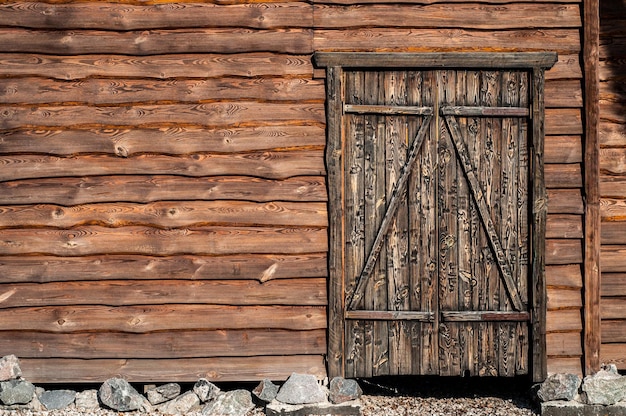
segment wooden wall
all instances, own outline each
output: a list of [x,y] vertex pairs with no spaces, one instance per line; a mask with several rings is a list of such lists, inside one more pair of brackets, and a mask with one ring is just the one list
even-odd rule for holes
[[613,362],[621,369],[626,369],[626,111],[626,3],[620,0],[601,0],[600,5],[600,95],[599,112],[600,116],[599,137],[600,141],[601,243],[601,285],[600,289],[601,339],[600,358],[602,362]]
[[1,2],[0,11],[0,355],[14,353],[20,357],[25,377],[34,382],[101,381],[117,373],[133,381],[180,380],[249,380],[286,378],[293,370],[325,376],[326,326],[327,225],[324,152],[324,82],[312,79],[311,8],[307,3],[238,4],[115,2]]
[[118,373],[134,381],[191,380],[203,375],[219,381],[285,377],[294,370],[324,375],[323,355],[326,351],[327,199],[323,153],[325,141],[324,80],[313,76],[312,51],[555,50],[560,60],[546,75],[546,180],[549,197],[547,231],[548,335],[548,371],[582,371],[582,142],[581,5],[579,0],[525,1],[337,0],[256,2],[221,0],[215,2],[115,0],[108,2],[51,0],[47,2],[17,1],[0,3],[0,245],[0,354],[15,353],[21,357],[26,377],[33,381],[97,381]]

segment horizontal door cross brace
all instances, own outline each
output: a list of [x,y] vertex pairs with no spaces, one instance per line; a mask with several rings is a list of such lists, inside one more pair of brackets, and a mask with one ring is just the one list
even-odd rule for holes
[[530,116],[530,110],[525,107],[492,107],[470,106],[444,106],[440,108],[440,115],[451,115],[473,117],[487,116],[500,117],[526,117]]
[[433,107],[404,106],[374,105],[344,104],[344,113],[367,114],[399,115],[433,115]]
[[[530,320],[530,312],[502,311],[441,311],[440,316],[441,322],[525,322]],[[360,320],[364,320],[407,321],[434,322],[435,318],[435,313],[426,311],[391,311],[369,310],[350,310],[345,313],[345,319]]]
[[365,320],[374,320],[397,321],[401,320],[410,321],[433,322],[435,317],[434,312],[418,311],[389,311],[367,310],[357,310],[355,311],[346,311],[345,317],[346,319]]

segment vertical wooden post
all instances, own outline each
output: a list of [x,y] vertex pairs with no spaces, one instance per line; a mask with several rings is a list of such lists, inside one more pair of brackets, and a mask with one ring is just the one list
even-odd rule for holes
[[599,111],[599,75],[598,71],[599,55],[599,0],[584,0],[583,23],[583,52],[585,107],[585,150],[584,163],[585,175],[584,180],[586,203],[585,209],[584,258],[584,371],[586,375],[599,371],[600,361],[601,328],[600,323],[600,249],[599,176],[599,142],[598,133]]
[[327,68],[327,131],[326,160],[329,200],[329,241],[331,245],[329,249],[329,264],[328,347],[328,377],[344,376],[344,353],[345,327],[344,318],[345,309],[344,248],[343,244],[344,220],[344,203],[343,198],[344,178],[342,166],[343,158],[342,100],[341,81],[343,70],[339,67],[332,66]]

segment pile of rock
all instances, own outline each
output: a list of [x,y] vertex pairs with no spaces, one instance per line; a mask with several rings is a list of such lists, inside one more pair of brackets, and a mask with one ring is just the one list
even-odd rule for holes
[[541,402],[542,416],[553,416],[586,415],[592,416],[599,415],[617,415],[626,416],[626,377],[620,375],[614,365],[603,366],[600,371],[581,380],[579,376],[572,374],[554,374],[549,376],[541,385],[536,394]]
[[242,389],[223,392],[219,387],[205,379],[198,380],[190,391],[182,392],[180,384],[172,383],[146,388],[145,395],[141,394],[123,378],[112,378],[105,381],[98,390],[87,390],[80,392],[65,389],[47,391],[23,379],[18,360],[13,354],[0,359],[0,410],[28,409],[35,412],[71,408],[85,412],[94,411],[98,409],[109,409],[119,412],[140,412],[169,415],[187,414],[237,416],[243,416],[251,412],[256,406],[255,402],[265,407],[266,415],[306,415],[325,414],[360,415],[360,404],[358,400],[362,392],[356,381],[340,378],[336,378],[331,381],[329,388],[323,387],[313,375],[294,374],[280,387],[269,380],[263,380],[252,392]]

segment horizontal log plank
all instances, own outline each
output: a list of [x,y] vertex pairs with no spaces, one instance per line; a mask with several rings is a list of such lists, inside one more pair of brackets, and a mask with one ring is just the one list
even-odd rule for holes
[[623,351],[626,351],[626,342],[619,343],[611,344],[605,343],[601,345],[600,350],[600,362],[610,364],[615,364],[619,370],[626,370],[626,356]]
[[582,188],[583,184],[582,166],[578,163],[566,164],[546,164],[544,165],[545,179],[545,184],[546,188]]
[[553,310],[571,308],[576,308],[581,309],[583,305],[582,302],[582,289],[571,289],[549,288],[547,292],[547,308]]
[[582,84],[580,80],[548,80],[545,84],[544,94],[545,96],[545,106],[549,108],[555,108],[572,107],[579,108],[583,106],[583,99]]
[[545,237],[548,238],[583,238],[583,223],[581,215],[561,214],[551,214],[547,217]]
[[98,226],[83,226],[69,230],[45,229],[0,229],[0,253],[6,255],[18,255],[36,253],[65,256],[77,256],[101,254],[128,254],[161,255],[190,254],[219,255],[251,253],[264,254],[296,254],[327,251],[327,232],[325,227],[312,228],[296,227],[225,227],[221,226],[175,229],[156,229],[147,227],[133,226],[118,228],[109,228]]
[[488,31],[461,29],[448,29],[364,28],[343,30],[322,29],[316,30],[313,42],[313,50],[320,51],[415,51],[431,50],[469,49],[487,51],[496,49],[535,50],[545,50],[547,44],[556,52],[569,54],[578,52],[580,48],[579,30],[560,29]]
[[606,58],[599,61],[598,63],[599,81],[604,82],[614,80],[619,80],[624,72],[626,68],[626,58],[615,57],[611,56],[611,57]]
[[550,81],[560,79],[582,79],[582,70],[578,55],[574,54],[559,54],[556,64],[550,69],[546,71],[545,76],[546,81]]
[[61,103],[66,102],[101,105],[112,104],[158,102],[206,102],[222,100],[297,101],[324,101],[325,93],[323,80],[310,80],[301,78],[226,78],[161,80],[129,79],[88,79],[72,82],[50,79],[41,79],[32,77],[20,78],[0,79],[0,97],[4,104],[47,103]]
[[0,309],[0,330],[40,331],[58,333],[93,331],[102,331],[136,333],[177,330],[269,329],[304,330],[326,329],[326,318],[325,307],[311,306],[235,306],[213,305],[169,305],[108,307],[104,306],[80,306],[30,307],[7,309]]
[[600,176],[600,195],[605,198],[609,198],[626,199],[626,177],[622,176],[610,176],[602,174]]
[[143,280],[139,281],[119,280],[83,282],[0,284],[0,308],[48,306],[90,305],[115,306],[173,304],[251,305],[327,305],[326,278],[306,278],[304,279],[279,279],[263,282],[252,280],[207,280],[191,281],[169,280]]
[[176,279],[188,280],[241,279],[253,279],[264,283],[274,279],[309,278],[327,277],[327,252],[294,255],[262,255],[258,254],[219,256],[180,256],[156,257],[133,255],[115,255],[68,257],[40,256],[0,256],[0,275],[3,283],[20,283],[29,282],[38,283],[72,281],[90,281],[123,279],[129,280]]
[[[352,4],[389,3],[399,3],[422,4],[426,5],[429,4],[441,3],[441,0],[316,0],[315,4],[343,4],[348,5]],[[510,4],[511,0],[485,0],[480,3],[493,4]],[[558,3],[580,3],[582,0],[559,0]],[[445,3],[467,3],[467,0],[446,0]]]
[[[617,175],[626,176],[626,147],[622,148],[603,148],[599,150],[599,157],[600,169],[603,174],[610,175]],[[626,136],[624,139],[624,143],[626,146]]]
[[567,164],[572,163],[582,163],[583,159],[582,152],[582,136],[545,136],[544,161],[547,164],[552,164],[563,163]]
[[[159,332],[143,334],[133,334],[110,332],[95,332],[66,334],[19,331],[5,331],[0,334],[0,351],[19,351],[20,360],[28,358],[133,359],[164,359],[214,357],[244,357],[268,355],[326,354],[326,332],[322,329],[306,331],[298,331],[263,329],[243,330],[185,331]],[[146,348],[146,346],[158,346],[158,348]]]
[[580,109],[576,108],[547,108],[545,111],[545,135],[580,135],[583,133],[582,124],[582,114]]
[[561,333],[554,333],[546,334],[546,346],[547,348],[546,352],[548,356],[582,356],[582,340],[580,332],[563,332]]
[[626,137],[626,123],[617,123],[611,122],[607,120],[600,120],[599,125],[599,137],[600,145],[608,147],[611,146],[623,146],[624,142],[624,137]]
[[582,253],[582,241],[579,239],[546,239],[546,264],[551,265],[574,264],[582,263],[583,258]]
[[546,266],[545,271],[546,281],[547,287],[574,288],[581,289],[583,285],[582,282],[582,274],[581,265],[556,265]]
[[441,311],[441,317],[442,321],[447,322],[507,322],[530,321],[530,314],[527,312],[497,311]]
[[121,377],[130,382],[152,383],[157,382],[194,382],[203,377],[214,382],[243,381],[260,381],[266,378],[273,380],[286,380],[293,372],[313,375],[320,379],[327,377],[323,355],[304,355],[280,356],[226,357],[183,359],[166,359],[156,361],[152,359],[97,359],[93,360],[32,358],[20,360],[23,377],[34,383],[73,383],[82,382],[99,383],[111,377]]
[[583,197],[580,189],[547,189],[548,199],[548,214],[555,214],[562,213],[565,214],[583,214],[584,210]]
[[548,374],[559,374],[557,373],[576,374],[580,376],[578,377],[583,377],[582,366],[582,357],[563,357],[557,356],[553,357],[549,356],[547,358],[547,370]]
[[311,150],[273,151],[227,154],[210,154],[204,153],[178,156],[145,154],[126,158],[106,155],[87,155],[66,157],[31,155],[0,156],[0,165],[4,166],[0,174],[0,181],[11,181],[27,179],[75,176],[128,175],[178,175],[194,177],[226,175],[263,177],[270,179],[283,179],[296,176],[324,175],[325,171],[322,149]]
[[626,58],[626,37],[620,36],[601,36],[600,39],[598,51],[599,53],[600,60],[622,59]]
[[581,309],[560,309],[558,310],[548,310],[546,317],[546,333],[552,333],[578,331],[582,331],[582,326]]
[[623,113],[624,103],[620,102],[615,102],[603,100],[599,100],[599,114],[600,120],[605,121],[621,124],[626,124],[626,117]]
[[312,44],[313,34],[311,29],[278,29],[264,30],[236,28],[161,30],[115,32],[97,30],[37,30],[10,28],[0,28],[0,53],[35,53],[65,55],[94,54],[152,55],[161,54],[228,53],[265,52],[304,54],[313,52]]
[[[171,54],[141,57],[137,56],[105,55],[63,56],[17,53],[0,53],[0,76],[40,76],[65,80],[73,80],[94,77],[119,77],[124,78],[133,77],[163,79],[172,78],[204,78],[233,76],[246,77],[269,76],[310,76],[314,73],[310,56],[263,53],[245,53],[229,55],[213,54]],[[564,70],[575,65],[563,65]]]
[[[9,3],[0,5],[0,25],[45,29],[98,29],[122,31],[156,29],[169,29],[199,27],[242,27],[255,28],[312,27],[313,23],[312,6],[303,2],[235,4],[227,5],[183,2],[167,4],[134,5],[100,1],[94,2],[53,4],[40,2],[20,3]],[[568,17],[566,10],[561,11]]]
[[610,320],[604,319],[601,323],[601,339],[603,344],[608,343],[626,343],[626,319],[618,320]]
[[607,297],[614,296],[619,296],[626,297],[626,273],[602,273],[601,282],[601,296]]
[[193,104],[181,104],[141,105],[110,107],[106,106],[38,106],[34,107],[0,106],[0,129],[10,129],[39,126],[44,127],[61,127],[102,125],[109,126],[134,126],[141,127],[152,124],[164,124],[168,126],[180,124],[188,124],[198,126],[227,126],[241,123],[268,124],[294,123],[305,124],[323,123],[325,119],[323,103],[267,103],[247,101]]
[[623,81],[618,79],[619,80],[612,80],[599,83],[599,99],[606,102],[613,102],[626,103],[626,85]]
[[600,314],[602,320],[626,320],[626,308],[623,307],[626,302],[626,297],[610,296],[612,297],[602,297],[600,303]]
[[600,262],[603,273],[608,272],[626,272],[626,247],[623,245],[602,245],[601,249]]
[[37,153],[62,156],[89,153],[114,154],[120,156],[131,156],[141,153],[159,153],[171,155],[204,152],[226,153],[284,149],[311,146],[325,146],[325,126],[317,125],[296,126],[292,125],[209,128],[182,126],[158,128],[103,128],[66,130],[62,129],[41,129],[13,130],[0,133],[2,140],[0,148],[4,154],[13,153]]
[[146,204],[112,203],[66,207],[55,205],[30,205],[0,206],[0,228],[23,227],[50,227],[67,228],[89,224],[116,227],[131,225],[144,225],[164,228],[209,225],[240,225],[251,226],[255,225],[316,226],[324,227],[328,225],[326,207],[326,203],[314,203],[278,202],[257,203],[245,201],[178,201],[174,202],[157,202]]
[[75,178],[71,177],[0,182],[0,204],[30,204],[47,203],[65,205],[74,205],[91,203],[124,201],[144,203],[162,200],[184,200],[192,198],[199,200],[217,200],[221,199],[254,201],[261,202],[280,200],[291,201],[327,201],[327,194],[324,176],[305,176],[289,178],[282,180],[274,180],[251,177],[224,176],[192,178],[166,175],[160,176],[149,175],[145,176],[121,175]]
[[581,27],[580,9],[574,4],[562,4],[558,5],[537,3],[528,4],[512,3],[505,5],[493,5],[474,3],[458,3],[453,5],[447,4],[409,5],[405,4],[383,5],[357,5],[349,7],[314,4],[314,19],[316,28],[335,28],[384,27],[424,27],[486,29],[506,29],[536,27],[549,28]]
[[600,234],[601,244],[606,245],[626,245],[626,221],[621,221],[617,222],[601,222],[601,230]]

